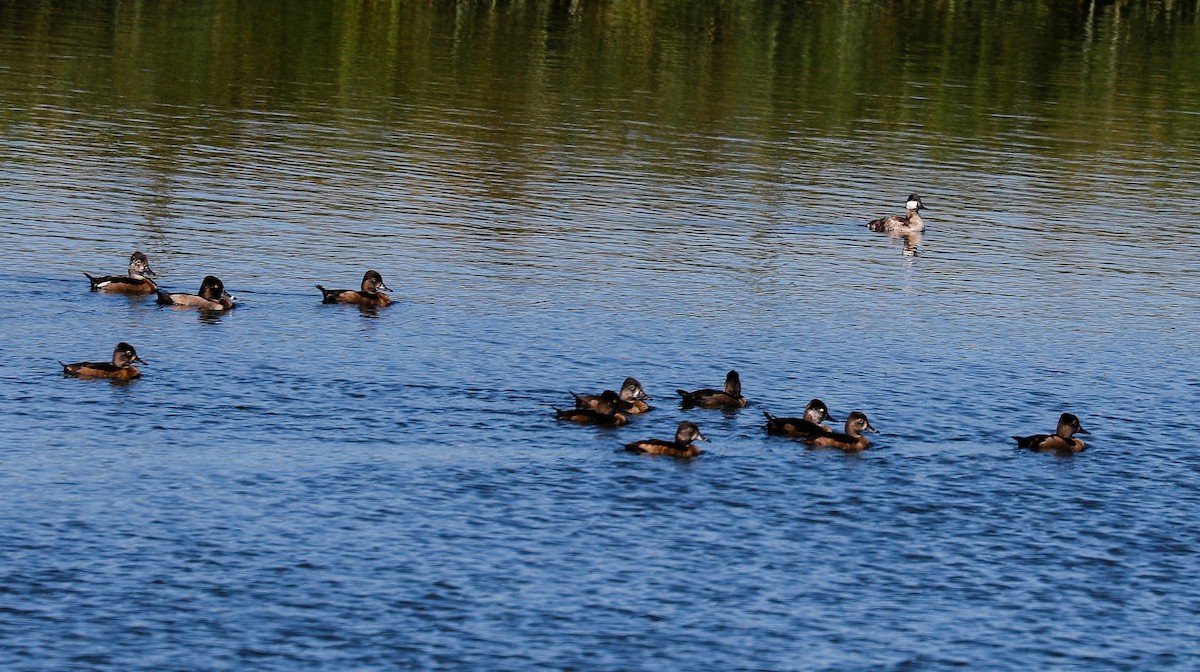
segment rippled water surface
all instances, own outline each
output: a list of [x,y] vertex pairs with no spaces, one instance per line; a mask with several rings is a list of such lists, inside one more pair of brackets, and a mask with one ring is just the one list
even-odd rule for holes
[[[1200,665],[1200,433],[1193,420],[1200,401],[1200,223],[1200,72],[1195,9],[1172,4],[913,3],[595,4],[120,3],[17,3],[0,9],[0,208],[4,230],[0,413],[0,666],[7,670],[658,669],[666,670],[1195,669]],[[157,307],[154,300],[91,293],[82,272],[120,274],[132,249],[146,251],[164,289],[194,292],[205,274],[219,275],[240,305],[227,315]],[[880,431],[864,454],[819,451],[763,433],[762,413],[797,415],[816,396],[839,418],[860,409]],[[555,422],[569,392],[617,387],[626,375],[641,379],[657,409],[614,431]],[[62,378],[58,361],[102,360],[124,339],[147,361],[141,379],[126,385]],[[1072,458],[1016,451],[1011,435],[1049,431],[1063,410],[1080,416],[1090,449]],[[712,441],[690,462],[628,454],[622,443],[672,434],[680,419],[694,420]],[[729,369],[739,370],[750,405],[735,413],[679,409],[675,388],[718,387]],[[315,285],[354,287],[368,267],[381,272],[396,303],[374,311],[321,303]],[[865,230],[866,220],[899,212],[910,191],[923,195],[928,232],[908,242]]]

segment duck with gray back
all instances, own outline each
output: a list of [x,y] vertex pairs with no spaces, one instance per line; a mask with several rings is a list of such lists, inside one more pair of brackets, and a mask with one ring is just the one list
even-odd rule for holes
[[130,258],[126,276],[112,276],[96,277],[84,272],[89,281],[91,291],[97,291],[138,295],[155,293],[158,289],[156,283],[150,279],[156,275],[150,267],[147,256],[139,251],[134,251]]
[[871,231],[885,232],[890,234],[899,235],[920,233],[925,230],[925,225],[920,215],[920,210],[925,209],[919,195],[915,193],[909,195],[906,204],[906,214],[902,216],[891,215],[870,221],[866,226]]
[[132,364],[136,363],[147,363],[138,356],[132,345],[121,341],[116,346],[113,353],[111,362],[89,362],[67,363],[59,362],[63,368],[63,375],[89,379],[100,379],[129,380],[140,376],[140,371]]
[[363,277],[360,290],[340,289],[327,289],[320,285],[315,285],[322,293],[322,302],[328,304],[337,303],[356,304],[362,306],[385,306],[391,304],[391,298],[379,290],[393,291],[384,284],[381,274],[373,270],[368,270]]
[[223,282],[215,276],[209,275],[204,278],[197,294],[158,292],[158,304],[182,307],[192,307],[210,311],[221,311],[235,308],[233,298],[225,289]]

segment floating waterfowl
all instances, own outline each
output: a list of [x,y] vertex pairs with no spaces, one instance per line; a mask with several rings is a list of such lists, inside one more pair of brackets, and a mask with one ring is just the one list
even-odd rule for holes
[[680,388],[676,391],[682,398],[681,404],[682,408],[698,407],[718,409],[737,409],[745,406],[747,401],[741,394],[740,376],[736,370],[731,370],[727,374],[723,390],[707,389],[702,389],[689,392]]
[[127,380],[139,377],[141,372],[132,364],[136,362],[143,364],[147,363],[138,356],[132,345],[121,341],[116,346],[113,353],[111,362],[87,362],[69,363],[58,362],[62,365],[64,374],[81,378],[97,378],[123,380]]
[[361,284],[361,290],[338,289],[330,290],[325,288],[321,285],[315,285],[323,294],[322,302],[327,304],[334,303],[345,303],[366,306],[385,306],[390,304],[391,300],[389,296],[380,292],[382,290],[393,291],[384,284],[380,274],[373,270],[369,270],[364,274]]
[[655,455],[664,455],[679,458],[697,457],[702,451],[692,442],[697,440],[705,442],[710,441],[701,434],[697,424],[687,421],[683,421],[679,423],[673,442],[659,439],[649,439],[633,442],[625,445],[625,450],[632,452]]
[[925,209],[918,194],[909,195],[906,205],[906,216],[888,216],[873,220],[867,224],[867,228],[872,231],[885,232],[891,234],[910,234],[919,233],[925,231],[925,225],[919,213],[920,210]]
[[149,294],[157,292],[157,284],[149,278],[156,275],[150,267],[147,256],[139,251],[134,251],[130,258],[126,276],[112,276],[96,277],[84,272],[90,283],[90,290],[95,291],[132,294]]
[[204,278],[197,294],[158,292],[158,304],[188,307],[194,307],[203,310],[221,311],[234,308],[233,297],[226,291],[222,281],[215,276],[209,275]]
[[1073,434],[1089,434],[1086,430],[1081,427],[1078,417],[1070,413],[1063,413],[1059,418],[1055,433],[1049,435],[1013,436],[1019,447],[1044,452],[1074,453],[1083,451],[1086,443],[1081,439],[1075,438]]

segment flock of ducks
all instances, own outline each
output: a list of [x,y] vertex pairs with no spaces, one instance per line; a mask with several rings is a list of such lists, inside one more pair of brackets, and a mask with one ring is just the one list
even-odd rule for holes
[[[220,279],[212,275],[204,277],[197,294],[163,292],[151,278],[156,277],[144,252],[133,251],[125,276],[96,277],[85,273],[93,291],[138,295],[157,294],[158,304],[194,308],[207,311],[227,311],[236,305]],[[811,446],[854,452],[865,450],[871,445],[864,432],[877,432],[865,414],[856,410],[848,415],[842,432],[832,430],[823,422],[836,422],[821,399],[812,399],[800,417],[776,417],[764,411],[766,433],[799,439]],[[629,423],[629,416],[652,411],[640,381],[627,377],[619,392],[606,390],[598,394],[573,394],[575,406],[569,409],[555,409],[556,418],[584,425],[619,427]],[[141,375],[135,363],[145,364],[132,345],[121,341],[115,348],[110,362],[61,363],[64,375],[85,378],[128,381]],[[732,411],[747,406],[738,372],[730,370],[722,389],[677,390],[681,409],[702,408]],[[1087,434],[1074,414],[1062,413],[1054,433],[1015,437],[1018,446],[1038,451],[1070,454],[1082,451],[1086,444],[1074,434]],[[694,441],[708,441],[693,422],[681,421],[673,440],[648,439],[625,444],[626,451],[680,458],[693,458],[701,453]],[[391,298],[379,290],[390,291],[377,271],[367,270],[358,289],[328,289],[318,284],[323,303],[342,303],[370,307],[389,306]],[[867,229],[899,236],[922,233],[926,227],[919,213],[925,208],[918,193],[908,196],[905,215],[884,217],[868,222]]]
[[[871,444],[864,432],[878,432],[864,413],[855,410],[848,415],[842,432],[832,430],[825,422],[838,422],[829,413],[827,405],[821,399],[812,399],[799,417],[778,417],[764,411],[766,433],[800,440],[814,448],[828,448],[851,452],[865,451]],[[631,377],[625,379],[619,392],[606,390],[598,394],[572,394],[576,405],[569,409],[555,409],[555,418],[583,425],[619,427],[629,424],[630,416],[654,410],[647,403],[648,397],[639,381]],[[700,408],[734,411],[746,406],[747,400],[742,394],[740,376],[736,370],[730,370],[722,389],[677,390],[681,409]],[[648,439],[625,444],[625,451],[682,458],[697,457],[702,451],[692,442],[697,441],[709,442],[693,421],[680,421],[674,440]],[[1068,454],[1083,451],[1085,444],[1073,434],[1086,434],[1077,417],[1069,413],[1063,413],[1054,434],[1044,435],[1014,436],[1019,447],[1045,452]]]
[[[160,290],[152,278],[156,276],[150,266],[147,255],[135,250],[130,257],[126,276],[95,277],[85,272],[93,291],[134,295],[156,294],[158,303],[163,305],[198,309],[204,311],[225,311],[233,309],[236,305],[220,279],[212,274],[204,278],[197,293],[169,293]],[[91,362],[61,363],[65,375],[81,378],[104,379],[127,381],[139,377],[141,373],[134,363],[147,364],[138,355],[133,346],[122,341],[115,348],[110,362]],[[384,283],[380,273],[368,269],[361,282],[360,290],[340,289],[327,289],[320,285],[315,285],[322,293],[322,303],[343,303],[369,307],[387,306],[391,303],[390,297],[379,290],[391,291]]]

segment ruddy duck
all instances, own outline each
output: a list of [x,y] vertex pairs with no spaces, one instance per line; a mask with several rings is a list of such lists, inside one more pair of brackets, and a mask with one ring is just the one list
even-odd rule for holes
[[627,424],[628,420],[627,416],[619,411],[620,397],[615,391],[607,390],[598,396],[594,407],[583,407],[565,410],[555,409],[555,414],[557,419],[569,421],[584,425],[589,424],[612,427],[621,426]]
[[122,380],[129,380],[140,376],[140,371],[132,364],[135,362],[145,364],[146,362],[139,357],[133,347],[127,343],[121,342],[116,345],[112,357],[112,362],[82,362],[70,364],[59,362],[62,366],[64,374],[81,378],[100,378]]
[[869,439],[861,433],[865,431],[878,432],[870,423],[866,415],[860,412],[857,411],[850,413],[845,423],[845,432],[819,431],[800,438],[812,446],[834,448],[848,452],[857,452],[867,449],[870,444]]
[[204,310],[221,311],[231,309],[235,307],[231,296],[226,292],[222,281],[215,276],[209,275],[204,278],[197,294],[158,292],[158,303],[165,305],[195,307]]
[[1071,413],[1063,413],[1059,418],[1055,434],[1049,435],[1014,436],[1018,447],[1027,448],[1037,451],[1067,453],[1082,452],[1085,448],[1085,443],[1082,439],[1074,438],[1073,434],[1089,434],[1086,430],[1081,427],[1079,419]]
[[741,395],[741,386],[739,374],[734,369],[727,373],[723,391],[712,389],[702,389],[690,392],[680,389],[676,391],[682,398],[681,404],[683,408],[699,407],[721,409],[734,409],[744,407],[748,401]]
[[808,436],[821,432],[830,432],[830,428],[822,421],[838,422],[835,418],[829,415],[826,404],[821,399],[813,399],[808,404],[801,418],[787,417],[782,418],[773,416],[764,411],[764,415],[767,419],[766,428],[767,433],[793,437],[801,437]]
[[95,277],[85,272],[85,276],[89,279],[91,291],[99,291],[132,294],[151,294],[157,291],[157,284],[149,278],[156,275],[150,267],[147,256],[138,250],[131,255],[126,276],[113,276]]
[[[619,393],[619,405],[618,410],[626,414],[641,414],[653,409],[644,401],[650,398],[644,391],[641,384],[636,378],[628,377],[624,382]],[[582,395],[571,392],[575,399],[577,408],[594,408],[602,395]]]
[[323,303],[347,303],[368,306],[385,306],[391,304],[390,296],[379,292],[380,289],[391,291],[384,283],[380,274],[373,270],[369,270],[364,274],[361,284],[361,291],[343,289],[329,290],[320,285],[315,285],[323,293]]
[[702,435],[697,425],[688,421],[682,421],[678,426],[674,441],[667,441],[659,439],[649,439],[626,444],[625,450],[632,452],[655,455],[664,455],[679,458],[690,458],[699,455],[702,451],[691,442],[698,440],[706,442],[710,441]]
[[909,195],[906,205],[906,216],[888,216],[871,221],[867,224],[868,230],[886,232],[892,234],[910,234],[923,232],[926,228],[918,211],[926,208],[922,204],[920,195],[914,193]]

